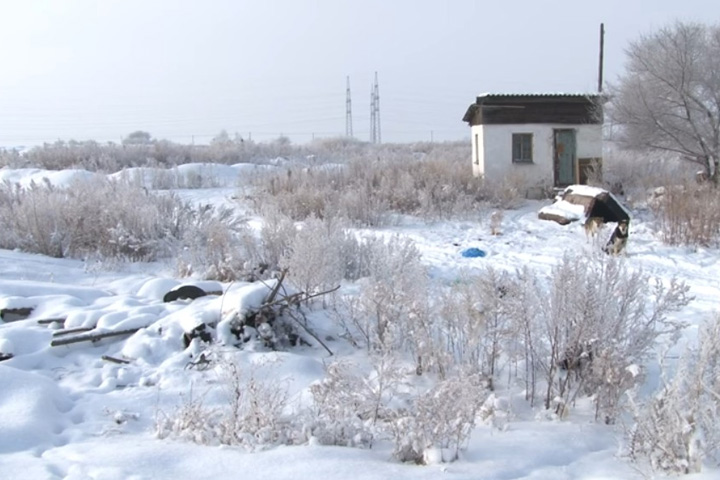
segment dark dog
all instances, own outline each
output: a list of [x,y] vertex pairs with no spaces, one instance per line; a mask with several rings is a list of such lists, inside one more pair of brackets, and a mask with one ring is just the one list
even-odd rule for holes
[[629,222],[626,220],[621,220],[616,227],[607,243],[603,249],[604,252],[608,254],[617,255],[623,252],[627,244],[629,233]]

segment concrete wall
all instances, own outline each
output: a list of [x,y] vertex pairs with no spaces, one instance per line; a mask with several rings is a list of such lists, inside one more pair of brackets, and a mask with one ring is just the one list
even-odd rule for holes
[[476,177],[483,177],[485,172],[484,148],[483,143],[484,134],[482,125],[478,125],[471,127],[472,151],[472,163],[473,175]]
[[[555,129],[576,129],[577,151],[577,158],[590,157],[597,158],[602,157],[602,125],[568,125],[520,124],[494,125],[479,125],[471,127],[471,136],[473,143],[473,175],[482,177],[491,182],[501,182],[509,176],[516,178],[530,186],[545,188],[554,186],[554,171],[553,167],[554,153],[553,133]],[[513,133],[533,133],[533,164],[512,163],[512,137]],[[479,152],[476,140],[481,143]]]

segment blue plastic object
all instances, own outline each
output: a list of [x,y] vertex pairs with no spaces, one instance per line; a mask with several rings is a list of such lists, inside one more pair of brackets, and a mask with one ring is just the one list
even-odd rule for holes
[[481,258],[486,256],[486,252],[480,249],[474,247],[463,250],[461,254],[463,257],[470,258]]

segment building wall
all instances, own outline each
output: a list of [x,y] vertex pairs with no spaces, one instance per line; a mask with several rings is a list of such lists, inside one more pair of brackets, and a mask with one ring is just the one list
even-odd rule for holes
[[473,175],[476,177],[483,177],[485,164],[484,158],[483,135],[484,134],[482,125],[478,125],[471,127],[472,151],[472,163]]
[[[553,133],[555,129],[576,129],[577,158],[587,157],[602,158],[602,126],[590,124],[582,125],[514,124],[504,125],[478,125],[471,128],[473,143],[473,173],[477,176],[482,176],[489,182],[501,182],[508,177],[515,178],[530,186],[545,188],[554,186],[554,152]],[[512,133],[533,133],[533,164],[525,164],[512,162]],[[482,144],[480,155],[476,156],[475,135]],[[479,157],[480,165],[474,164]]]

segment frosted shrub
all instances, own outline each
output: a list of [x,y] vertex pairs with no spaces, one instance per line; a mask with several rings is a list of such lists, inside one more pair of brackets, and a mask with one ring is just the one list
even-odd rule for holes
[[511,298],[516,295],[512,277],[508,274],[488,268],[477,275],[464,274],[448,289],[435,296],[432,315],[434,320],[431,324],[429,338],[433,339],[437,352],[434,358],[442,358],[443,367],[441,371],[448,372],[455,370],[482,375],[492,390],[501,370],[501,362],[505,363],[516,355],[518,342],[513,313],[509,308]]
[[209,207],[200,210],[198,214],[192,215],[182,233],[180,253],[177,257],[179,274],[184,275],[198,274],[203,278],[227,282],[236,280],[247,273],[247,264],[257,262],[255,242],[243,219],[237,217],[232,210],[225,208],[214,209]]
[[687,352],[681,359],[672,379],[662,376],[663,384],[659,392],[643,405],[633,404],[634,423],[628,434],[629,455],[637,462],[647,461],[653,469],[676,473],[694,473],[700,471],[704,460],[710,461],[716,466],[720,465],[720,317],[716,314],[715,318],[702,328],[698,336],[698,345]]
[[381,226],[387,222],[387,213],[389,210],[385,200],[369,189],[365,188],[348,189],[341,192],[337,201],[337,212],[340,217],[348,219],[356,225],[366,227]]
[[122,182],[113,182],[98,178],[77,182],[67,189],[55,188],[49,185],[32,185],[26,189],[16,186],[5,185],[0,191],[0,217],[6,227],[0,242],[3,248],[18,248],[28,251],[58,257],[69,256],[74,257],[97,254],[109,258],[127,258],[133,260],[153,260],[167,255],[173,239],[174,213],[178,212],[179,201],[173,197],[149,195],[146,191]]
[[484,332],[486,324],[473,282],[464,278],[447,291],[443,292],[439,299],[437,307],[438,317],[442,320],[437,326],[445,338],[446,342],[446,352],[451,358],[453,364],[470,372],[479,373],[483,362],[483,351]]
[[155,433],[161,440],[172,436],[200,444],[211,445],[219,443],[217,437],[217,420],[219,412],[215,409],[205,407],[203,397],[194,397],[192,389],[181,405],[168,414],[159,411],[155,421]]
[[70,242],[69,238],[71,233],[65,226],[68,220],[58,208],[67,196],[66,193],[54,190],[49,184],[39,185],[33,182],[26,190],[20,186],[7,183],[0,185],[0,222],[3,226],[0,230],[0,248],[15,249],[57,257],[62,257],[66,255]]
[[514,286],[508,275],[488,267],[481,275],[477,277],[474,284],[481,311],[479,312],[484,322],[482,334],[480,338],[480,344],[482,356],[480,364],[482,368],[481,372],[490,380],[491,388],[499,370],[499,364],[502,354],[506,357],[510,351],[510,341],[514,335],[512,328],[512,318],[508,303]]
[[407,411],[396,411],[396,417],[388,425],[394,446],[393,456],[401,461],[425,464],[441,461],[453,461],[458,458],[460,449],[468,440],[475,425],[475,419],[487,396],[482,384],[480,376],[476,375],[456,377],[439,382],[433,387],[412,400],[412,405]]
[[525,202],[529,187],[533,186],[533,182],[524,175],[515,173],[507,176],[499,183],[492,183],[485,182],[483,189],[483,198],[487,199],[493,207],[507,210],[519,208]]
[[271,268],[279,268],[282,259],[288,256],[297,231],[294,223],[290,218],[273,208],[267,208],[264,213],[261,231],[261,253],[264,263]]
[[360,261],[360,270],[365,276],[359,281],[360,289],[359,295],[346,296],[335,307],[336,318],[345,331],[345,336],[355,344],[366,348],[370,351],[402,351],[410,354],[416,363],[416,371],[419,376],[424,372],[436,372],[443,378],[453,367],[452,361],[446,350],[447,337],[433,307],[427,272],[420,260],[420,255],[412,241],[394,237],[387,241],[379,238],[364,239],[359,245],[359,254],[353,257]]
[[[232,219],[229,213],[207,209],[193,209],[172,195],[155,195],[132,183],[112,181],[97,177],[75,183],[68,188],[57,188],[47,184],[31,184],[28,188],[7,184],[0,186],[0,221],[4,227],[0,232],[0,248],[15,249],[57,257],[81,257],[96,256],[102,259],[110,259],[151,261],[168,257],[179,248],[187,247],[194,257],[193,262],[204,256],[203,264],[192,265],[200,271],[216,267],[218,279],[226,269],[223,263],[231,263],[229,250],[236,242],[230,239],[240,232],[240,225]],[[197,252],[204,249],[203,256]]]
[[646,194],[649,190],[679,179],[692,177],[692,173],[688,166],[679,160],[676,155],[667,153],[632,150],[623,150],[616,147],[610,147],[603,155],[602,173],[603,179],[601,185],[616,194],[623,193],[626,201],[632,204],[644,202]]
[[270,379],[259,379],[255,371],[243,372],[233,360],[225,359],[220,366],[222,370],[221,376],[228,401],[220,430],[220,441],[226,444],[240,444],[252,448],[268,445],[286,444],[291,443],[294,435],[292,422],[283,416],[283,412],[288,403],[288,392],[281,384]]
[[361,377],[352,374],[348,365],[339,362],[335,362],[327,366],[325,378],[309,387],[315,404],[311,407],[311,417],[307,431],[307,435],[316,439],[320,444],[327,445],[352,446],[362,445],[364,438],[373,436],[370,429],[366,428],[365,422],[355,413],[355,407],[361,400],[356,398],[359,394],[362,383]]
[[363,284],[359,302],[360,311],[355,319],[355,325],[367,349],[389,350],[403,347],[408,337],[412,338],[413,318],[425,308],[423,304],[427,299],[427,275],[420,261],[420,255],[414,244],[409,240],[393,238],[387,242],[373,242],[369,265],[369,276]]
[[307,427],[307,435],[326,445],[359,446],[371,447],[374,438],[383,430],[382,424],[393,415],[392,404],[400,388],[404,383],[405,374],[400,366],[392,356],[387,354],[371,357],[372,368],[369,374],[360,374],[349,361],[337,361],[327,366],[325,378],[309,387],[314,401],[310,411],[311,418]]
[[288,403],[288,392],[281,384],[270,380],[260,380],[254,372],[244,373],[237,364],[230,359],[222,359],[219,363],[219,377],[224,401],[212,408],[204,406],[203,399],[193,398],[191,394],[184,403],[171,413],[159,415],[156,421],[156,433],[160,439],[173,436],[201,444],[212,445],[240,445],[252,450],[283,444],[293,443],[297,426],[283,412]]
[[[481,182],[468,174],[469,146],[463,142],[409,146],[403,145],[389,145],[381,147],[382,154],[343,158],[345,164],[328,166],[295,168],[261,180],[257,185],[262,197],[262,203],[270,203],[294,220],[301,220],[312,214],[318,217],[341,216],[359,225],[377,226],[389,220],[389,213],[410,214],[430,218],[475,214],[475,201],[486,196]],[[377,147],[367,147],[369,151]]]
[[720,191],[709,184],[698,185],[687,182],[682,185],[668,185],[661,190],[662,194],[657,196],[651,204],[662,240],[667,244],[674,245],[712,246],[717,245],[720,238]]
[[[545,292],[541,281],[523,282],[524,287],[538,291],[517,298],[534,299],[534,316],[517,315],[525,321],[535,324],[522,327],[539,336],[531,340],[535,354],[534,358],[546,380],[545,407],[550,409],[557,397],[562,398],[556,413],[563,415],[566,407],[579,395],[594,395],[596,406],[596,418],[603,418],[606,423],[613,423],[620,412],[620,402],[625,392],[642,380],[642,367],[659,338],[665,335],[671,342],[684,325],[681,321],[668,318],[668,314],[686,305],[690,301],[686,284],[673,280],[666,285],[658,280],[654,281],[639,271],[629,271],[621,260],[598,254],[589,258],[566,255],[552,273],[552,282],[549,291]],[[515,304],[516,312],[522,312],[528,306]]]
[[322,219],[311,217],[297,225],[293,220],[272,208],[268,208],[261,231],[260,245],[257,254],[263,263],[273,269],[287,268],[298,287],[310,292],[335,287],[342,279],[355,280],[369,275],[370,261],[378,241],[372,238],[361,239],[347,228],[347,222],[337,217]]
[[294,237],[286,257],[281,260],[281,267],[288,269],[290,278],[296,285],[304,291],[311,294],[330,289],[338,285],[344,274],[344,259],[342,255],[342,244],[344,240],[344,231],[337,221],[329,221],[325,222],[314,217],[310,217],[303,224]]

